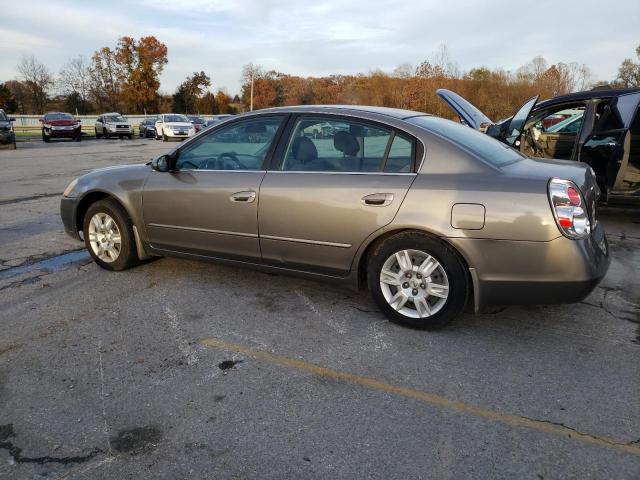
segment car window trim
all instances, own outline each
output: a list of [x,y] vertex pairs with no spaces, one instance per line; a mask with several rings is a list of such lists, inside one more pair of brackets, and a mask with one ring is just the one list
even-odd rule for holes
[[193,136],[185,143],[176,149],[177,157],[176,162],[178,161],[182,152],[190,147],[196,139],[204,141],[204,139],[223,128],[231,127],[238,123],[254,119],[279,117],[283,117],[283,121],[280,124],[273,138],[269,149],[266,154],[260,169],[250,170],[244,169],[240,170],[206,169],[181,169],[176,171],[183,171],[196,172],[200,171],[217,172],[265,172],[270,164],[276,146],[279,142],[285,126],[289,120],[290,114],[286,113],[271,113],[269,114],[259,114],[243,116],[236,119],[225,121],[219,125],[210,128],[206,131],[197,136]]
[[[318,173],[341,174],[370,174],[401,175],[416,174],[424,159],[424,145],[422,149],[423,154],[421,159],[417,158],[418,150],[417,145],[422,143],[416,136],[397,127],[376,120],[364,119],[360,117],[341,114],[303,112],[291,114],[286,129],[281,137],[273,160],[268,168],[268,172],[296,173]],[[398,133],[410,139],[412,144],[411,161],[411,172],[385,172],[380,169],[376,171],[363,172],[359,171],[340,172],[318,171],[290,171],[280,170],[293,132],[294,127],[300,117],[326,118],[335,121],[354,122],[358,122],[370,125],[375,128],[385,129],[390,131],[390,139]],[[387,159],[390,148],[390,143],[388,143],[385,152],[385,156],[381,164],[383,169],[386,164]]]

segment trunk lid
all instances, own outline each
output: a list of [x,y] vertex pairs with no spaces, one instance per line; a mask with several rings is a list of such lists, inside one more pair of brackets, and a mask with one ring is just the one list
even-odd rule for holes
[[439,89],[435,92],[442,100],[446,102],[453,111],[469,126],[477,130],[485,129],[493,123],[484,113],[465,99],[456,93],[446,89]]

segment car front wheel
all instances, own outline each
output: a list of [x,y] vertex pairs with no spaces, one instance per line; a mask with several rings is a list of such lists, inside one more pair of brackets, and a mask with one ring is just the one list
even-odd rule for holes
[[370,258],[368,269],[368,283],[374,299],[386,316],[393,322],[414,328],[425,329],[434,329],[444,326],[461,313],[466,304],[470,289],[467,271],[462,261],[451,248],[438,239],[416,232],[409,232],[389,238],[375,247]]
[[108,270],[117,271],[126,269],[138,263],[138,258],[136,252],[132,224],[127,214],[119,204],[112,200],[102,200],[91,205],[88,209],[84,219],[83,232],[86,247],[94,260],[101,267]]

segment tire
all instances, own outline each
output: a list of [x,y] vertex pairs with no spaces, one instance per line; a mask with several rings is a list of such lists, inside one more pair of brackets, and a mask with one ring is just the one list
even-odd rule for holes
[[97,128],[93,129],[95,130],[95,133],[96,139],[100,139],[102,136],[102,134],[98,133]]
[[80,133],[75,139],[76,142],[81,142],[82,140],[82,136]]
[[103,129],[103,135],[105,139],[110,139],[111,137],[109,132],[105,129]]
[[132,140],[133,136],[133,134],[129,134],[128,137],[129,140]]
[[[407,232],[390,237],[374,247],[369,256],[367,275],[368,285],[374,300],[386,316],[393,322],[405,326],[418,329],[435,329],[443,327],[460,314],[466,305],[471,287],[466,267],[456,252],[441,240],[418,232]],[[391,281],[381,283],[381,273],[384,268],[394,274],[384,277]],[[400,268],[399,253],[405,268]],[[434,267],[433,259],[438,264]],[[426,264],[425,268],[417,268]],[[407,256],[400,253],[407,252]],[[428,275],[421,275],[426,271]],[[446,298],[441,297],[446,294]]]
[[168,138],[166,134],[165,135],[163,131],[162,140],[164,142],[168,142],[169,139]]
[[154,129],[154,132],[155,140],[160,140],[161,138],[161,136],[157,134],[157,129]]
[[9,148],[15,150],[16,150],[17,147],[15,137],[12,144],[13,145]]
[[50,141],[50,136],[47,136],[45,133],[44,128],[42,131],[42,138],[45,143],[49,143]]
[[[105,199],[97,202],[91,205],[88,209],[83,220],[83,229],[85,245],[90,254],[96,263],[102,268],[112,271],[119,271],[127,269],[139,263],[135,245],[135,240],[131,221],[126,212],[116,201],[109,199]],[[106,258],[101,258],[94,249],[91,240],[101,239],[100,235],[94,238],[91,234],[91,228],[90,223],[95,215],[106,215],[111,218],[114,222],[120,235],[120,245],[119,250],[115,249],[118,253],[113,260],[106,260]]]

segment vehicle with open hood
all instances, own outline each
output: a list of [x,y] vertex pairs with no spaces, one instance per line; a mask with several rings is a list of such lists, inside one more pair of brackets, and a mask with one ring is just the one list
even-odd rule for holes
[[531,157],[561,159],[582,162],[594,170],[602,194],[602,200],[609,202],[627,202],[640,203],[640,89],[599,89],[565,95],[539,102],[537,96],[527,100],[513,116],[495,123],[476,107],[456,93],[445,89],[440,89],[436,92],[452,109],[463,123],[474,129],[482,131]]

